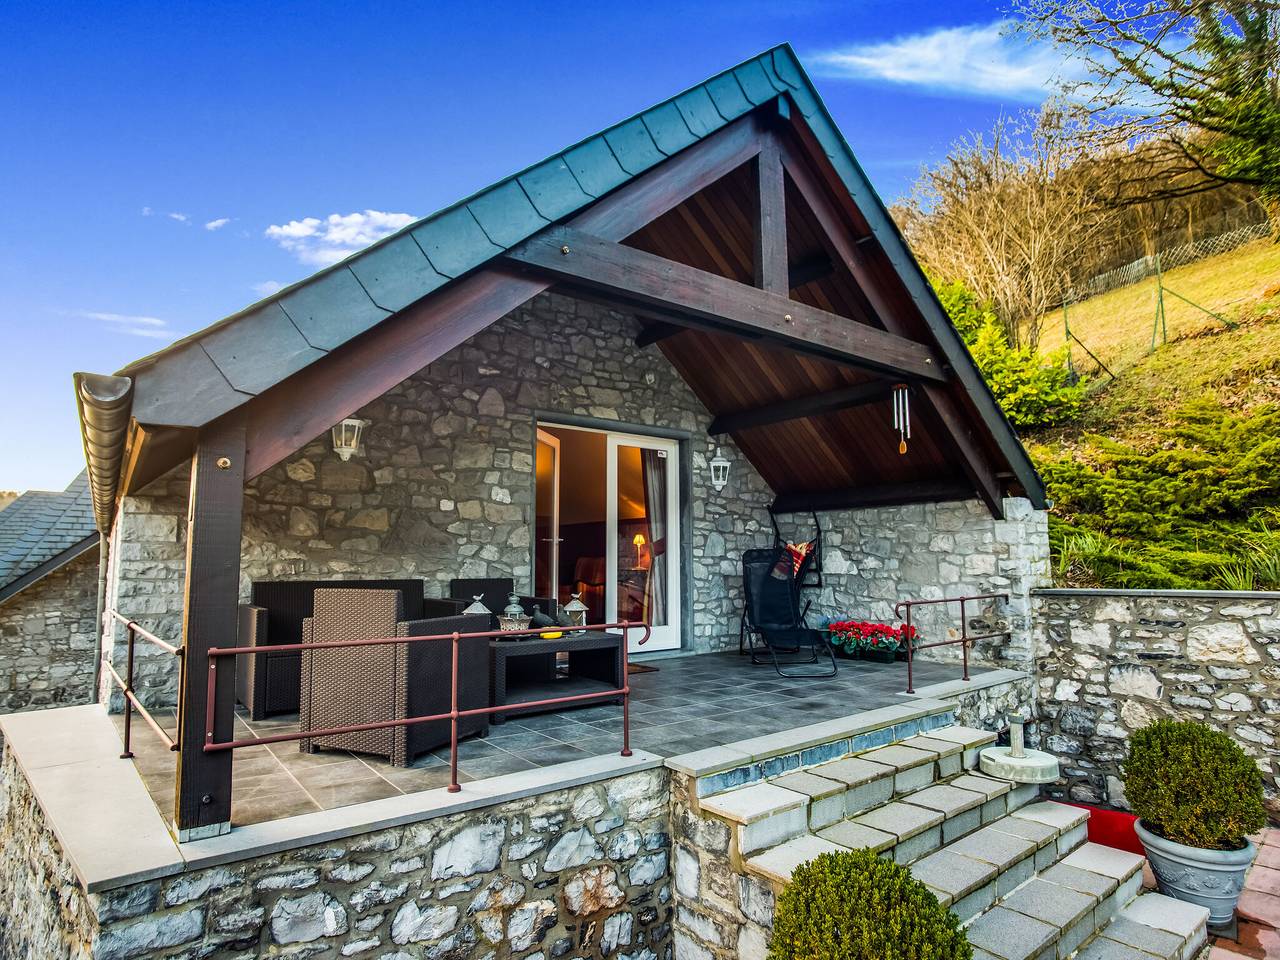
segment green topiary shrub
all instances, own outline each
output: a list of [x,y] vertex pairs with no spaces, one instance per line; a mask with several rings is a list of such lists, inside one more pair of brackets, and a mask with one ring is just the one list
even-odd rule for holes
[[769,960],[972,960],[972,950],[955,917],[940,905],[934,895],[904,867],[880,858],[866,849],[824,854],[796,869],[790,884],[778,899],[769,947]]
[[1228,735],[1195,722],[1160,720],[1135,733],[1131,738],[1129,758],[1124,762],[1125,794],[1134,812],[1155,832],[1173,842],[1205,849],[1241,849],[1246,835],[1260,830],[1266,823],[1261,776],[1256,765]]

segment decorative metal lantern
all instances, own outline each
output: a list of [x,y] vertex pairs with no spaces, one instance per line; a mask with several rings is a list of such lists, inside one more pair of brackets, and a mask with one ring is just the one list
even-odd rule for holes
[[363,428],[367,426],[369,422],[358,418],[346,418],[331,428],[332,441],[334,450],[343,462],[349,461],[352,456],[358,452]]
[[473,602],[461,612],[465,615],[482,615],[489,617],[493,613],[482,603],[483,595],[473,595]]
[[728,482],[730,463],[721,453],[720,449],[717,445],[715,457],[710,461],[711,483],[716,491],[722,490]]
[[571,626],[586,626],[589,609],[581,600],[579,593],[573,593],[569,602],[563,606],[563,611]]

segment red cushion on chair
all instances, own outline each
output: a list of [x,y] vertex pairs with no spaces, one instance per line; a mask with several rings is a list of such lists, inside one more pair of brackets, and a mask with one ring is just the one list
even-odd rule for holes
[[787,543],[784,548],[791,559],[793,567],[793,573],[798,575],[807,556],[813,551],[815,546],[813,541],[797,544]]

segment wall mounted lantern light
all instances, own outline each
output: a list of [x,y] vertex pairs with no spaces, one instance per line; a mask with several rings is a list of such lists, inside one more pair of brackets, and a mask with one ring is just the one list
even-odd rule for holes
[[331,428],[333,448],[343,462],[348,462],[359,449],[361,437],[364,427],[368,426],[369,422],[358,418],[346,418]]
[[722,455],[719,447],[717,446],[715,455],[710,462],[711,483],[716,491],[722,490],[727,484],[730,465],[729,461]]

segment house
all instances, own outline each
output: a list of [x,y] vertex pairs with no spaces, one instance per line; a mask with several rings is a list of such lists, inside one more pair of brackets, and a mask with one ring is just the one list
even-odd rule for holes
[[27,491],[0,512],[0,712],[88,702],[93,693],[96,636],[98,532],[94,524],[86,473],[82,471],[63,492]]
[[[5,919],[6,945],[81,944],[79,956],[241,955],[278,950],[402,951],[429,957],[534,956],[760,956],[774,894],[797,854],[835,844],[808,834],[900,792],[963,775],[1003,711],[1032,709],[1030,592],[1046,575],[1048,553],[1043,486],[912,256],[789,47],[776,47],[555,155],[113,375],[76,375],[94,521],[107,543],[102,702],[3,721],[9,837],[42,837],[26,855],[9,854],[13,885],[57,874],[70,905]],[[648,672],[621,671],[585,699],[425,754],[405,768],[349,751],[311,753],[306,704],[341,702],[326,736],[462,722],[461,685],[485,667],[459,666],[472,637],[456,626],[431,639],[395,629],[405,608],[327,642],[285,645],[303,658],[300,715],[250,707],[245,663],[279,648],[248,646],[245,610],[264,605],[262,586],[374,580],[399,603],[446,604],[457,580],[499,578],[556,606],[575,596],[629,639],[627,652]],[[810,613],[891,621],[904,600],[926,639],[954,641],[917,667],[913,694],[899,664],[844,664],[837,677],[789,679],[741,654],[744,551],[811,537],[822,530],[822,569]],[[353,649],[434,645],[455,655],[417,684],[455,692],[444,713],[394,707],[378,670],[313,682]],[[984,795],[894,839],[905,861],[940,845],[944,815],[959,837],[1030,802],[1035,791],[987,782]],[[911,761],[805,796],[763,780],[914,737]],[[346,589],[298,615],[304,642],[331,616],[364,616],[359,591]],[[1079,819],[1055,817],[1050,864],[1084,839]],[[716,798],[746,784],[786,802],[752,811]],[[956,641],[973,630],[974,679],[961,679]],[[492,664],[521,648],[491,641]]]

